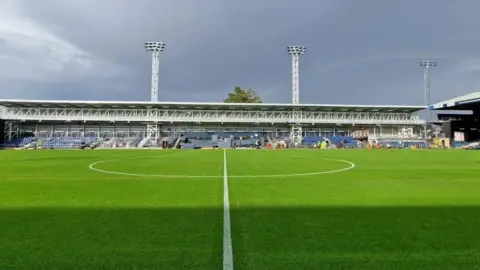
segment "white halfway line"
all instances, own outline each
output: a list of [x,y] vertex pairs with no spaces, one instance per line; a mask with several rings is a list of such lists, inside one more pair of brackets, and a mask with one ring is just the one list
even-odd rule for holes
[[223,236],[223,270],[233,270],[233,257],[232,244],[231,233],[230,216],[229,193],[228,184],[227,161],[227,157],[226,150],[224,150],[224,190],[223,188],[224,195],[223,199],[224,213]]

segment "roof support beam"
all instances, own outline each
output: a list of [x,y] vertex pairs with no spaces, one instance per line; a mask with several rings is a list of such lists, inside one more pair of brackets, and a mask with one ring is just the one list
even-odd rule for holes
[[57,109],[61,108],[70,109],[148,109],[146,108],[161,109],[218,110],[250,110],[279,111],[287,110],[318,111],[353,112],[388,112],[411,113],[425,109],[425,106],[408,106],[386,105],[359,105],[307,104],[272,104],[264,103],[254,104],[216,103],[182,102],[159,102],[155,103],[147,102],[132,102],[110,101],[68,101],[14,100],[0,100],[0,106],[11,107],[40,108],[52,108]]
[[135,109],[85,108],[81,109],[77,108],[52,108],[34,107],[30,108],[18,107],[10,107],[5,109],[4,116],[5,120],[36,121],[60,121],[135,122],[141,123],[150,122],[166,123],[171,122],[186,122],[233,123],[248,123],[253,124],[257,123],[314,124],[389,124],[416,125],[421,125],[426,122],[420,119],[416,114],[408,113],[384,112],[346,112],[330,111],[280,110],[274,110],[270,111],[262,110],[210,110],[188,109]]

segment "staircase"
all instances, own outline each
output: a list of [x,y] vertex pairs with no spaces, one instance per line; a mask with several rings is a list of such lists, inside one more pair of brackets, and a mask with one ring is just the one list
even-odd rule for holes
[[144,137],[138,144],[137,147],[139,148],[143,148],[145,145],[149,140],[149,139],[148,137]]
[[95,138],[89,145],[90,148],[93,149],[98,148],[103,144],[104,140],[103,138]]
[[180,142],[180,137],[179,137],[175,139],[174,148],[175,149],[177,149],[178,145]]
[[113,144],[114,145],[116,141],[115,138],[110,138],[105,140],[100,144],[101,145],[97,148],[113,148]]

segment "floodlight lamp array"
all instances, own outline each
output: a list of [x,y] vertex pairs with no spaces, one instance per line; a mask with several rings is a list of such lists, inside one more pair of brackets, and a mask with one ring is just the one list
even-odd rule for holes
[[302,55],[304,54],[306,50],[306,46],[287,46],[287,48],[288,54],[293,55]]
[[157,51],[155,52],[163,51],[165,48],[165,43],[161,42],[145,42],[145,47],[146,51]]
[[433,66],[437,66],[437,65],[436,61],[420,61],[420,66],[425,67]]

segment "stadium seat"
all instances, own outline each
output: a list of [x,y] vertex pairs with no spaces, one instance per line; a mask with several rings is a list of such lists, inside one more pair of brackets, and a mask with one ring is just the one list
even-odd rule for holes
[[314,145],[320,143],[322,143],[325,139],[323,137],[317,136],[305,136],[302,141],[302,144],[305,145],[309,146],[310,145]]
[[329,136],[331,137],[327,137],[327,138],[331,144],[348,143],[353,143],[357,141],[352,137],[348,136]]
[[23,147],[28,145],[34,142],[42,142],[41,146],[47,148],[67,149],[72,148],[79,148],[83,145],[88,145],[96,139],[93,137],[62,137],[42,138],[30,137],[26,137],[15,143],[16,146]]

